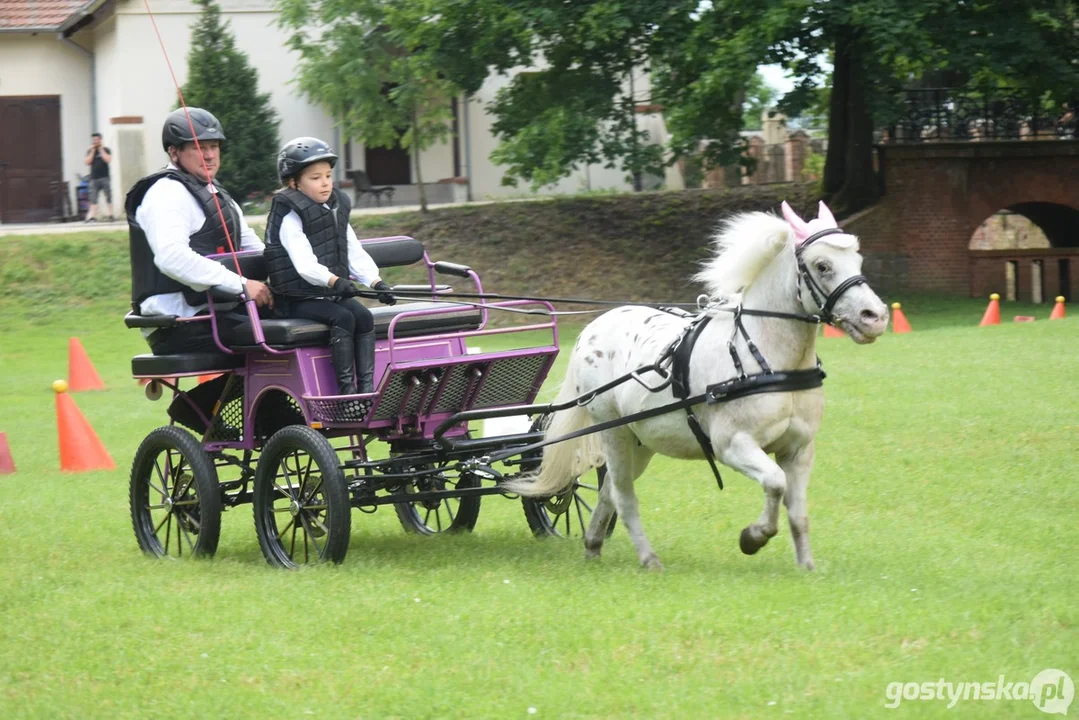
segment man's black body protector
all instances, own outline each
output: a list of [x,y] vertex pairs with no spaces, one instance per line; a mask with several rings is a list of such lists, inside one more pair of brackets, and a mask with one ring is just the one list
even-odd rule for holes
[[[208,184],[185,172],[171,168],[165,168],[138,181],[127,195],[125,206],[129,228],[130,259],[132,275],[132,292],[133,310],[139,311],[138,304],[152,295],[183,292],[186,301],[194,307],[206,303],[205,292],[198,292],[163,274],[155,265],[153,255],[144,232],[135,219],[135,213],[149,189],[158,181],[167,178],[178,181],[196,198],[206,217],[204,224],[190,237],[189,244],[192,250],[204,256],[229,252],[229,237],[236,246],[239,242],[240,225],[239,217],[227,192],[215,182],[214,186],[218,199],[216,203]],[[222,211],[219,215],[218,202]]]

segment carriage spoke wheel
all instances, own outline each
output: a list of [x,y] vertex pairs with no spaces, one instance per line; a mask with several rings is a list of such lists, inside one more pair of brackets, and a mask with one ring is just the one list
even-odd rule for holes
[[[597,469],[597,484],[582,482],[580,478],[575,479],[572,485],[563,492],[549,497],[522,497],[523,509],[530,528],[536,537],[546,537],[583,538],[591,520],[592,513],[598,501],[600,490],[603,486],[606,468],[602,466]],[[613,513],[605,534],[610,537],[616,525],[617,517]]]
[[[480,496],[471,497],[437,498],[405,503],[395,503],[394,507],[401,525],[406,531],[422,535],[436,535],[444,533],[471,532],[476,524],[480,508]],[[416,480],[405,488],[406,493],[449,490],[480,487],[480,480],[472,474],[465,474],[454,480],[439,474],[417,475]]]
[[294,568],[326,561],[340,563],[346,555],[350,537],[350,508],[345,480],[335,450],[324,437],[306,426],[294,425],[284,428],[273,435],[263,448],[255,473],[253,503],[256,530],[262,551],[269,564],[285,568]]
[[211,458],[190,433],[175,426],[157,428],[147,436],[137,450],[130,477],[130,506],[133,529],[139,546],[146,554],[157,557],[212,556],[216,550],[220,534],[221,496],[216,469]]
[[[606,466],[601,466],[596,469],[597,479],[595,484],[583,482],[578,478],[563,492],[551,497],[522,497],[523,510],[530,528],[537,538],[550,537],[583,538],[588,527],[606,475]],[[526,473],[538,473],[542,458],[542,449],[522,456],[521,472]],[[544,415],[534,418],[531,431],[546,430],[551,416]],[[613,513],[605,536],[610,538],[616,525],[617,515]]]

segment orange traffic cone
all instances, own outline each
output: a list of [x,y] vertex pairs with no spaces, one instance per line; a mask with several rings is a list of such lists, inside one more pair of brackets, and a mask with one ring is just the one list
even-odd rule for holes
[[53,383],[53,388],[56,393],[56,407],[61,471],[72,472],[115,469],[115,464],[91,426],[67,392],[68,384],[62,380],[58,380]]
[[979,326],[1000,325],[1000,314],[999,295],[995,293],[990,295],[990,301],[981,321]]
[[823,327],[823,337],[840,338],[845,337],[845,333],[841,330],[827,323]]
[[15,467],[11,451],[4,433],[0,431],[0,474],[9,474],[15,472]]
[[90,390],[104,390],[105,386],[92,364],[86,352],[78,338],[69,338],[69,361],[68,380],[70,391],[75,392]]
[[912,333],[912,328],[902,310],[900,302],[896,302],[891,305],[892,311],[892,325],[894,334]]
[[1064,296],[1057,296],[1055,299],[1055,305],[1050,315],[1050,320],[1065,319],[1065,300]]
[[211,374],[202,375],[198,376],[198,384],[208,382],[222,375],[222,373],[215,373]]

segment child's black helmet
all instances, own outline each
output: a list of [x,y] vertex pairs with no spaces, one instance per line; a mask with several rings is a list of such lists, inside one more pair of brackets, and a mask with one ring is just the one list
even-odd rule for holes
[[284,184],[289,178],[297,176],[306,167],[316,162],[323,161],[328,162],[331,167],[335,167],[338,157],[326,142],[313,137],[300,137],[292,140],[284,145],[278,155],[277,162],[277,168],[280,179]]
[[[186,113],[183,107],[173,111],[167,117],[162,130],[162,139],[163,147],[166,152],[171,145],[181,149],[186,143],[193,142],[196,138],[200,141],[218,140],[222,141],[226,140],[221,124],[213,114],[201,108],[193,107],[188,107]],[[190,114],[190,125],[187,121]],[[192,135],[192,125],[195,131]]]

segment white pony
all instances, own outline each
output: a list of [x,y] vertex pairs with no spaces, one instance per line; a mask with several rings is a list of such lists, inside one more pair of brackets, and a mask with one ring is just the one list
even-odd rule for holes
[[[833,322],[859,344],[873,342],[887,328],[888,309],[866,283],[858,283],[862,262],[856,237],[836,231],[820,233],[838,225],[823,202],[816,219],[805,223],[784,201],[783,218],[760,212],[740,214],[725,222],[715,238],[716,253],[698,275],[716,304],[800,315],[818,314],[829,300]],[[761,516],[742,531],[739,545],[745,554],[755,553],[776,535],[780,501],[785,502],[798,566],[813,570],[806,497],[814,456],[814,438],[820,426],[824,405],[823,389],[770,393],[693,407],[718,461],[760,482],[766,498]],[[682,459],[703,459],[703,449],[688,425],[686,413],[680,410],[545,447],[538,476],[513,482],[506,490],[529,496],[552,496],[564,491],[589,469],[606,465],[606,478],[584,540],[587,557],[598,557],[614,511],[622,518],[644,567],[658,569],[663,567],[643,531],[633,485],[655,453]],[[652,362],[681,334],[690,320],[646,307],[621,307],[596,318],[579,335],[556,403],[566,402]],[[553,438],[676,401],[670,388],[654,393],[631,380],[598,395],[589,403],[553,414],[545,437]],[[773,371],[814,369],[816,325],[785,318],[742,315],[743,325]],[[701,394],[708,385],[738,377],[727,345],[734,331],[732,312],[710,309],[713,317],[698,338],[689,361],[690,395]],[[734,342],[748,375],[761,372],[741,334]],[[655,372],[641,376],[651,386],[659,385],[663,379]]]

